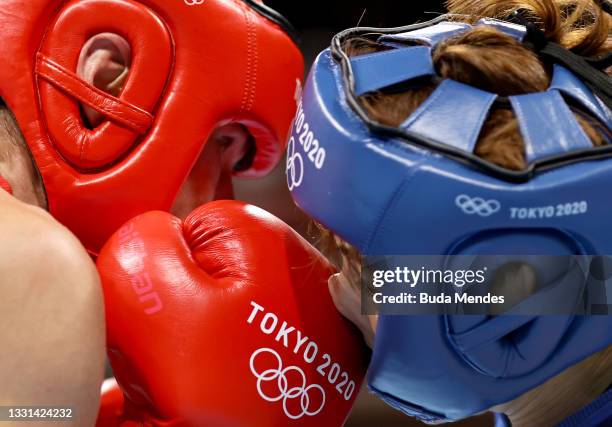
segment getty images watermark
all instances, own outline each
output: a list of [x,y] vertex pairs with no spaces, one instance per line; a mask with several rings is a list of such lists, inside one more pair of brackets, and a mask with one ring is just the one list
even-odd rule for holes
[[362,299],[362,310],[363,314],[434,315],[499,315],[503,314],[522,315],[604,315],[612,313],[612,257],[602,256],[582,256],[504,255],[462,256],[399,256],[369,257],[364,260],[361,277]]

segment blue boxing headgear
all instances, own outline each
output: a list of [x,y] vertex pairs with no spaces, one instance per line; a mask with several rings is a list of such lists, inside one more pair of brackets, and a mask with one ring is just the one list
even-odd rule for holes
[[[331,47],[320,54],[310,74],[290,138],[287,161],[287,180],[295,202],[307,213],[366,255],[518,254],[555,255],[585,255],[612,254],[612,162],[610,92],[610,79],[598,70],[582,73],[555,60],[551,85],[547,91],[505,98],[458,82],[437,78],[431,52],[439,42],[473,28],[444,16],[424,24],[387,30],[367,28],[350,29],[336,36]],[[612,343],[612,316],[386,316],[380,317],[369,377],[370,388],[392,406],[427,421],[457,420],[511,400]],[[523,171],[509,171],[475,156],[474,149],[482,127],[493,105],[514,110],[522,133],[529,167]],[[397,129],[377,123],[366,114],[357,96],[389,88],[416,86],[432,79],[439,83],[431,96]],[[392,49],[351,58],[342,51],[344,41],[353,36],[368,36]],[[590,117],[609,144],[595,148],[575,118],[574,112]],[[492,27],[523,42],[528,30],[524,26],[487,19],[474,25]]]

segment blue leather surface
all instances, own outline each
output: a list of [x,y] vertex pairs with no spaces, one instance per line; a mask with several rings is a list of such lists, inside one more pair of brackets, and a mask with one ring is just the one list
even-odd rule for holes
[[412,42],[422,43],[429,46],[434,47],[441,41],[445,39],[462,33],[471,28],[469,24],[458,22],[442,22],[433,26],[398,34],[390,35],[386,35],[379,38],[379,41],[383,43],[394,43],[394,46],[397,42],[404,43],[414,43]]
[[420,77],[434,75],[434,71],[430,48],[421,46],[412,47],[374,53],[351,58],[351,62],[355,79],[355,94],[360,95],[379,90],[389,86]]
[[553,90],[545,93],[530,94],[511,97],[510,101],[517,117],[525,145],[526,157],[529,163],[541,159],[573,151],[577,151],[592,148],[593,144],[579,125],[577,120],[557,90]]
[[522,42],[525,37],[527,32],[524,26],[491,18],[483,18],[476,23],[476,26],[492,27],[501,31],[513,37],[518,41]]
[[[491,106],[498,96],[451,80],[445,80],[438,86],[434,92],[400,127],[436,141],[446,144],[467,152],[473,152],[482,127],[487,117]],[[471,108],[464,108],[467,104]]]
[[586,85],[579,80],[575,75],[565,68],[555,64],[553,74],[553,78],[549,90],[557,90],[575,100],[586,108],[608,128],[612,127],[612,112],[588,89]]

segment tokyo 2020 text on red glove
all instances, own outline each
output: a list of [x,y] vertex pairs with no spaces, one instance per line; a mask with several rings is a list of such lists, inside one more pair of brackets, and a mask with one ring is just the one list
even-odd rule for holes
[[300,426],[335,427],[343,424],[358,393],[366,367],[367,352],[359,333],[336,309],[329,294],[327,282],[333,270],[325,258],[286,224],[261,209],[238,202],[225,201],[208,204],[196,210],[184,222],[168,213],[152,212],[131,220],[113,236],[100,254],[98,265],[104,287],[110,360],[125,397],[124,412],[118,425],[201,426],[238,426],[247,427]]

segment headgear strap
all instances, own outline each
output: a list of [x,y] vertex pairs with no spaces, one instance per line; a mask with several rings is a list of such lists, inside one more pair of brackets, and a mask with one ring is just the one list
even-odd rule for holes
[[610,15],[612,15],[612,3],[608,0],[599,0],[598,2],[603,11]]
[[[562,65],[580,77],[587,86],[609,107],[612,105],[612,83],[609,77],[602,70],[607,68],[611,65],[612,57],[609,53],[599,58],[588,58],[574,53],[549,39],[536,23],[529,20],[523,10],[516,10],[511,17],[509,21],[523,25],[527,28],[527,32],[524,41],[541,57],[553,63]],[[603,10],[610,14],[610,3],[602,0],[601,5]]]

